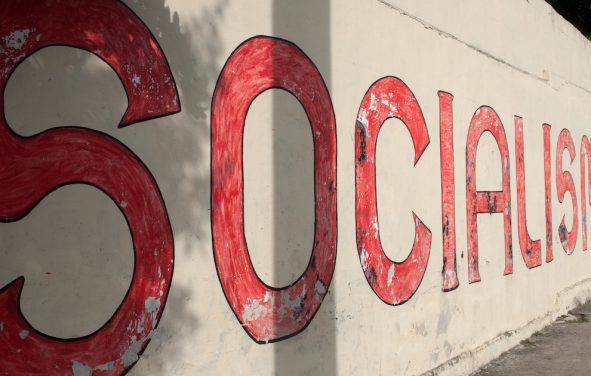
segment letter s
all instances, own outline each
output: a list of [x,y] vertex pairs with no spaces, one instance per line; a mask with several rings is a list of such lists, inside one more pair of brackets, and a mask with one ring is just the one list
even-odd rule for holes
[[[138,157],[115,139],[99,132],[77,127],[54,128],[29,138],[21,137],[12,132],[5,120],[3,104],[0,100],[0,222],[16,221],[24,217],[50,192],[68,184],[87,184],[98,188],[114,201],[127,221],[133,239],[135,264],[132,282],[124,299],[111,319],[93,334],[80,338],[62,340],[49,337],[31,327],[19,310],[19,300],[24,281],[22,277],[0,290],[0,369],[8,374],[70,374],[81,369],[89,373],[96,371],[111,375],[124,373],[138,360],[159,320],[165,304],[172,275],[174,252],[172,232],[164,203],[154,178]],[[180,110],[175,83],[163,52],[147,28],[131,10],[116,0],[89,1],[79,0],[21,0],[4,3],[0,11],[0,56],[0,93],[4,94],[7,81],[14,69],[28,56],[42,48],[53,45],[64,45],[87,50],[104,60],[119,75],[128,97],[128,107],[119,127],[141,121],[174,113]]]

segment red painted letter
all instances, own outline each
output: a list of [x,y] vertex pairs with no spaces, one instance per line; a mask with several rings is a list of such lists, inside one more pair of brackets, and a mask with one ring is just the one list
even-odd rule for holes
[[[268,37],[256,37],[245,42],[233,52],[221,73],[215,89],[212,104],[212,215],[214,255],[219,278],[227,300],[242,326],[253,339],[260,343],[277,341],[298,333],[307,326],[320,306],[330,284],[334,270],[336,258],[337,224],[336,199],[336,126],[332,104],[327,89],[319,72],[310,59],[296,46],[286,41]],[[244,124],[248,109],[255,97],[270,88],[283,88],[295,96],[303,106],[308,116],[313,133],[315,166],[315,240],[309,265],[303,275],[291,285],[280,289],[269,287],[259,279],[252,265],[244,234],[243,180],[243,153],[242,144]]]
[[552,211],[551,188],[551,149],[550,136],[551,126],[548,124],[543,124],[543,133],[544,155],[544,170],[545,192],[545,205],[546,227],[546,262],[548,263],[553,260],[553,247],[552,235],[553,231],[552,224]]
[[388,118],[398,118],[406,125],[411,135],[415,151],[415,166],[429,143],[429,136],[422,112],[415,97],[406,85],[395,77],[385,77],[374,83],[366,93],[360,106],[356,123],[356,211],[357,245],[362,267],[366,278],[376,295],[387,304],[396,305],[404,303],[414,294],[421,282],[428,262],[431,242],[431,232],[413,212],[413,218],[415,225],[415,241],[410,254],[406,260],[401,263],[391,261],[385,254],[381,246],[377,211],[375,157],[378,135],[382,125]]
[[565,224],[565,215],[562,219],[558,229],[560,239],[564,250],[567,254],[571,254],[574,250],[576,243],[578,231],[578,216],[577,199],[574,181],[570,172],[562,170],[563,162],[563,153],[565,149],[568,150],[571,164],[574,160],[575,156],[575,148],[573,140],[568,129],[564,128],[559,135],[556,152],[556,183],[558,199],[562,204],[566,191],[570,192],[573,214],[573,222],[572,229],[568,231]]
[[[119,208],[128,223],[134,246],[135,264],[133,278],[126,296],[112,318],[96,332],[83,338],[60,340],[46,336],[30,326],[19,311],[19,297],[25,280],[21,277],[0,291],[0,319],[3,328],[0,332],[0,369],[10,375],[70,374],[81,369],[89,374],[95,371],[103,375],[118,375],[124,373],[135,363],[149,341],[163,311],[172,274],[173,260],[173,238],[165,207],[155,181],[143,163],[128,149],[110,136],[88,129],[72,127],[52,129],[32,137],[24,138],[12,133],[2,115],[0,122],[0,220],[15,221],[27,215],[50,192],[66,184],[86,184],[94,186],[108,195]],[[113,0],[91,2],[80,0],[23,0],[3,4],[1,11],[0,39],[4,58],[0,59],[0,85],[3,96],[8,77],[19,63],[40,48],[51,45],[65,45],[83,49],[96,54],[112,67],[120,78],[128,96],[128,107],[120,126],[179,111],[175,84],[163,53],[145,25],[125,5]]]
[[[587,250],[587,220],[586,215],[587,197],[587,193],[585,185],[585,181],[587,180],[587,184],[589,188],[589,199],[591,203],[591,155],[591,144],[587,136],[583,136],[581,143],[580,157],[581,185],[581,206],[582,228],[583,250]],[[585,161],[587,164],[588,171],[585,175]]]
[[518,236],[521,252],[527,268],[533,268],[542,265],[541,244],[540,240],[532,241],[527,229],[525,174],[524,155],[523,122],[521,117],[515,116],[515,142],[516,164],[517,190],[518,216]]
[[[468,249],[469,283],[481,281],[478,264],[478,246],[477,213],[503,213],[504,223],[505,257],[505,264],[504,275],[512,273],[513,268],[512,245],[510,185],[509,162],[508,146],[504,127],[495,111],[491,107],[483,106],[476,111],[471,122],[466,145],[467,213]],[[477,146],[480,138],[484,132],[490,132],[495,139],[501,155],[502,167],[502,191],[476,191],[476,171],[475,167]]]
[[450,291],[458,287],[459,283],[457,276],[456,255],[455,207],[455,188],[453,134],[453,109],[452,102],[454,97],[450,94],[439,90],[440,116],[440,153],[441,175],[442,207],[442,225],[443,247],[443,291]]

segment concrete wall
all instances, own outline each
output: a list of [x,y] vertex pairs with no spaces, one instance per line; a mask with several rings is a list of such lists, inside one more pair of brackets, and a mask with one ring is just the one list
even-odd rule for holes
[[[3,54],[22,63],[9,75],[4,94],[5,123],[20,136],[33,136],[54,127],[74,125],[100,131],[121,142],[144,163],[158,187],[147,192],[157,204],[160,191],[174,239],[174,270],[162,270],[161,292],[125,332],[113,329],[108,340],[88,351],[86,345],[117,318],[131,283],[156,278],[148,272],[173,249],[167,247],[142,270],[134,245],[127,204],[93,182],[96,172],[81,173],[78,184],[44,187],[43,169],[61,168],[55,159],[41,169],[45,154],[31,146],[32,160],[12,146],[14,134],[3,141],[0,192],[4,208],[19,200],[30,204],[0,213],[0,287],[25,276],[19,310],[0,307],[0,374],[25,374],[37,364],[49,373],[116,374],[130,368],[148,343],[130,375],[258,374],[263,375],[468,374],[524,339],[591,294],[590,255],[583,248],[583,235],[587,230],[582,211],[581,139],[590,132],[591,44],[542,0],[458,1],[370,0],[323,1],[131,0],[124,3],[144,22],[163,51],[179,93],[181,111],[120,129],[116,128],[132,97],[126,81],[97,56],[79,49],[53,45],[23,57],[14,45],[31,43],[46,25],[31,29],[30,34],[15,35],[17,21],[3,25]],[[330,94],[336,127],[330,128],[331,114],[320,85],[307,84],[319,78],[308,72],[296,88],[283,73],[289,66],[271,66],[272,85],[287,85],[287,90],[267,90],[252,101],[245,122],[243,142],[228,126],[248,88],[247,82],[216,102],[228,81],[244,79],[243,60],[220,78],[221,70],[242,43],[260,34],[291,42],[291,51],[301,49],[318,70]],[[214,257],[235,266],[239,257],[229,242],[241,242],[227,207],[241,206],[235,188],[227,179],[239,176],[239,156],[243,155],[244,229],[250,257],[258,278],[273,287],[291,286],[310,267],[321,284],[294,284],[289,297],[269,290],[284,302],[270,303],[248,281],[245,268],[219,272]],[[373,171],[361,158],[363,137],[376,143],[375,164],[379,236],[385,256],[400,263],[406,259],[415,241],[423,244],[396,273],[396,284],[388,268],[371,273],[359,220],[371,219],[361,171]],[[393,108],[378,134],[366,135],[360,105],[371,84],[386,76],[398,77],[416,97],[392,103],[396,107],[415,107],[404,124]],[[540,240],[538,264],[534,247],[529,269],[522,256],[518,212],[518,187],[515,116],[523,118],[527,229],[532,240]],[[442,226],[442,165],[447,166],[444,188],[455,187],[455,192],[444,200],[455,215],[457,282],[444,290],[444,240],[450,241],[448,227]],[[503,172],[509,179],[509,202],[488,203],[494,213],[477,214],[478,231],[468,232],[470,183],[479,191],[502,191]],[[484,105],[494,109],[504,129],[508,159],[503,159],[492,133],[469,139],[469,129],[490,124],[477,109]],[[417,162],[408,127],[415,126],[426,142],[416,110],[418,103],[429,139]],[[478,237],[480,282],[469,276],[469,235]],[[441,153],[440,122],[453,120],[453,154]],[[164,226],[155,239],[166,238],[166,215],[157,212],[135,217]],[[562,168],[572,174],[575,195],[568,191],[560,204],[557,187],[568,186],[568,176],[561,173],[557,157],[563,155]],[[543,123],[549,124],[550,174],[545,181]],[[282,310],[285,302],[303,306],[305,313],[287,323]],[[321,109],[307,112],[292,94],[312,89],[310,105]],[[441,110],[438,91],[453,94],[453,111]],[[474,150],[476,178],[467,171],[466,155]],[[551,216],[546,217],[545,182],[550,182]],[[550,219],[553,260],[548,257],[546,222]],[[568,138],[565,127],[573,140],[574,161],[563,148]],[[414,211],[428,230],[415,235]],[[167,77],[165,66],[157,74],[146,70],[142,79]],[[336,183],[323,189],[332,170],[336,161]],[[113,38],[138,36],[113,27]],[[312,249],[318,249],[323,265],[310,262]],[[318,119],[321,136],[311,131],[309,120]],[[315,160],[314,152],[327,154],[325,165]],[[512,261],[504,252],[510,233]],[[239,287],[231,291],[222,289],[222,280]],[[66,163],[57,135],[56,154]],[[232,154],[230,145],[243,145],[242,153]],[[503,218],[511,218],[511,231],[505,231]],[[222,216],[212,227],[212,209]],[[247,301],[233,313],[232,301]],[[153,95],[148,85],[138,97]],[[571,199],[576,196],[576,228]],[[318,205],[328,209],[315,219]]]

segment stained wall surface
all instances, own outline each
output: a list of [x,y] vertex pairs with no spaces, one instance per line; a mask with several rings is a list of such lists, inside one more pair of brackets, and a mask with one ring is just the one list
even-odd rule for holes
[[[221,0],[128,0],[125,8],[145,24],[164,55],[177,88],[180,111],[117,129],[133,97],[112,65],[118,62],[64,42],[38,50],[26,57],[15,55],[16,45],[34,40],[36,29],[21,35],[8,28],[1,53],[22,61],[7,78],[4,94],[5,123],[18,135],[29,137],[56,127],[75,126],[102,132],[120,142],[144,164],[156,185],[145,193],[129,188],[128,196],[152,195],[139,203],[163,202],[166,212],[126,217],[128,202],[92,183],[68,184],[39,193],[41,201],[31,209],[0,212],[0,287],[25,276],[19,311],[31,327],[24,332],[9,325],[16,311],[0,308],[0,353],[17,360],[10,364],[0,357],[0,374],[17,374],[20,348],[52,346],[60,339],[92,338],[124,308],[131,282],[161,278],[161,294],[143,296],[136,306],[146,311],[95,351],[62,360],[65,368],[56,373],[156,375],[234,374],[261,375],[469,374],[591,296],[591,253],[585,250],[586,208],[591,201],[587,167],[582,166],[583,138],[591,132],[591,44],[543,0],[461,1],[363,0],[243,1]],[[4,150],[0,186],[4,206],[34,196],[39,163],[19,164],[27,155],[14,159]],[[136,220],[155,232],[155,242],[165,238],[168,219],[174,248],[174,270],[153,272],[166,255],[167,246],[144,269],[133,248],[144,232],[130,233]],[[110,32],[117,41],[138,38],[122,24]],[[455,256],[457,275],[451,265],[454,254],[447,214],[455,216]],[[167,79],[166,71],[151,72],[140,58],[146,79]],[[125,349],[107,360],[102,355],[119,340]],[[520,201],[525,202],[527,231],[520,227]],[[52,364],[50,357],[27,359],[28,363]],[[126,180],[126,164],[112,186]],[[522,153],[516,126],[522,118]],[[129,75],[129,89],[141,77]],[[550,153],[545,162],[545,129]],[[96,168],[108,175],[111,168],[103,165]],[[45,154],[31,148],[40,162]],[[572,139],[572,163],[567,149]],[[475,269],[476,243],[479,277]],[[552,210],[548,217],[546,193]]]

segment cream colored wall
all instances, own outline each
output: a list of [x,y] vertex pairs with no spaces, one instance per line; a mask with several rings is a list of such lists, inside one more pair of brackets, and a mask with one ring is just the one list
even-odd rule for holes
[[[467,374],[536,331],[577,301],[591,297],[590,255],[581,251],[581,231],[573,255],[563,253],[556,230],[564,213],[570,226],[570,199],[559,205],[555,190],[555,148],[560,129],[568,127],[577,146],[577,156],[571,168],[580,200],[579,144],[591,121],[588,103],[591,93],[591,44],[541,0],[464,1],[356,0],[323,1],[131,0],[126,2],[157,36],[170,64],[181,95],[182,113],[122,129],[115,128],[125,108],[125,94],[115,74],[94,55],[63,47],[50,47],[32,56],[12,75],[5,98],[8,121],[16,132],[28,136],[53,126],[76,125],[102,130],[122,141],[142,159],[157,180],[167,206],[175,238],[175,269],[169,299],[154,339],[130,374],[137,375],[253,374],[317,375],[408,374]],[[305,331],[281,342],[259,346],[241,328],[222,293],[213,258],[210,218],[210,103],[216,80],[227,58],[240,43],[254,35],[274,35],[294,42],[312,59],[326,80],[336,113],[338,152],[338,254],[333,282],[321,308]],[[50,335],[67,338],[90,334],[108,320],[124,296],[134,267],[131,240],[123,218],[102,192],[88,186],[66,186],[49,195],[32,213],[19,222],[0,225],[0,287],[22,274],[27,278],[22,299],[22,311],[34,327]],[[276,90],[259,96],[248,113],[245,135],[245,225],[250,254],[259,276],[274,287],[292,283],[308,264],[314,228],[312,138],[304,111],[293,97]],[[358,107],[365,92],[376,79],[391,74],[407,84],[418,99],[432,140],[416,167],[409,133],[399,120],[388,120],[379,137],[377,157],[378,204],[382,244],[388,256],[402,262],[414,240],[413,210],[433,232],[429,265],[417,293],[403,306],[386,306],[373,292],[363,276],[355,244],[355,197],[354,130]],[[501,215],[478,215],[481,282],[468,285],[466,251],[465,149],[469,120],[480,105],[491,105],[503,120],[509,143],[513,213],[514,274],[503,277],[503,231]],[[542,122],[552,124],[552,167],[554,242],[554,261],[528,271],[518,248],[513,115],[524,118],[528,229],[533,239],[545,239]],[[459,289],[442,293],[442,252],[438,89],[454,94],[456,213]],[[478,189],[500,190],[500,158],[492,137],[484,136],[477,155]]]

